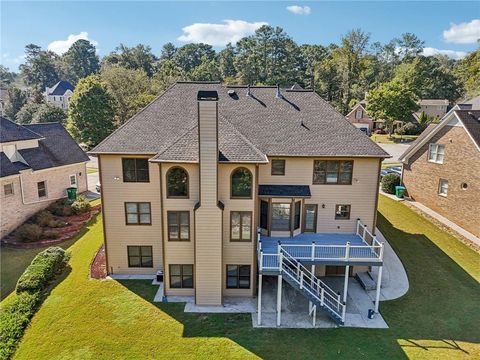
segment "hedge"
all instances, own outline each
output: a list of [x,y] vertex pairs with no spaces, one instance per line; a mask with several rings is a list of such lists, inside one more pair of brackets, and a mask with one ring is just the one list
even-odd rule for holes
[[34,258],[32,262],[18,280],[16,288],[16,292],[19,293],[24,291],[33,292],[39,291],[43,289],[49,281],[51,281],[57,272],[64,267],[68,259],[68,257],[63,249],[59,247],[50,247],[40,253]]
[[56,247],[51,247],[38,254],[27,268],[18,281],[16,289],[16,297],[0,310],[0,360],[5,360],[10,358],[14,353],[16,347],[31,319],[37,310],[42,300],[44,290],[48,283],[61,271],[65,268],[69,257],[62,248]]

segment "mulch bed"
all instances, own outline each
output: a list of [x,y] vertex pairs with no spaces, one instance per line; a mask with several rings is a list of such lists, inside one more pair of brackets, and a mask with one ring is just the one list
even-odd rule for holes
[[102,245],[98,251],[90,267],[90,277],[94,279],[105,279],[107,275],[106,266],[106,258],[104,245]]
[[43,247],[51,245],[59,244],[70,239],[78,233],[92,217],[100,212],[101,204],[97,204],[90,209],[90,211],[84,214],[67,216],[68,217],[57,217],[68,224],[67,226],[55,229],[61,232],[61,234],[58,238],[52,239],[46,239],[29,243],[18,241],[12,233],[1,240],[1,245],[7,247],[22,249],[29,249]]

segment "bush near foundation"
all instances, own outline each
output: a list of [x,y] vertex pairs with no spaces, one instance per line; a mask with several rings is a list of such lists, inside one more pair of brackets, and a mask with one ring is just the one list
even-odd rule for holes
[[91,206],[84,196],[78,196],[76,200],[73,202],[71,206],[73,213],[78,214],[76,215],[85,213],[90,210]]
[[41,227],[39,225],[35,224],[26,223],[22,225],[15,231],[15,236],[17,240],[25,242],[32,242],[40,240],[42,237],[43,231]]
[[383,191],[389,194],[395,194],[395,187],[399,185],[400,185],[400,175],[396,173],[391,173],[387,174],[382,178],[381,185]]

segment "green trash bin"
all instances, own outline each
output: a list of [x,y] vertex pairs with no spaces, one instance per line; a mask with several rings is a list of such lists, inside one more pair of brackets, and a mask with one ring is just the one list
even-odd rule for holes
[[67,196],[70,201],[75,201],[77,196],[77,188],[73,187],[69,187],[68,189],[67,187]]
[[404,196],[404,195],[406,188],[403,186],[396,186],[395,189],[396,197],[399,198],[403,198]]

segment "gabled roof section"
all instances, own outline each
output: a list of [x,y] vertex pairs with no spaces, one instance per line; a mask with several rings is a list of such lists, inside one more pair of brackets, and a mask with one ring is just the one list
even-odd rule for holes
[[[190,154],[182,154],[181,158],[197,159],[198,155],[194,154],[198,146],[187,146],[188,134],[197,124],[197,95],[199,91],[217,91],[219,118],[226,122],[219,121],[219,129],[222,125],[225,129],[219,132],[219,148],[224,157],[230,161],[250,161],[257,152],[269,156],[301,156],[386,157],[390,156],[365,135],[360,132],[329,104],[312,91],[300,90],[283,90],[280,98],[276,97],[276,87],[250,87],[250,96],[247,96],[247,86],[227,86],[212,82],[177,82],[165,92],[108,137],[90,152],[95,154],[112,153],[158,154],[158,162],[164,156],[174,161],[173,148],[166,151],[176,143],[185,145],[184,150]],[[232,141],[234,131],[243,136],[243,139]],[[235,94],[228,94],[228,90],[233,90]]]
[[461,105],[457,105],[449,111],[442,119],[439,124],[430,124],[412,144],[399,158],[400,161],[405,162],[414,154],[437,133],[444,127],[447,126],[455,117],[462,124],[466,132],[470,136],[476,147],[480,150],[480,110],[462,110]]
[[41,135],[22,125],[14,123],[14,122],[4,117],[0,117],[0,143],[27,140],[37,139],[41,139],[42,137]]
[[351,115],[354,111],[355,112],[360,106],[368,117],[368,112],[366,110],[366,104],[364,100],[363,101],[362,99],[363,103],[361,102],[357,103],[352,109],[346,116],[347,117]]
[[71,83],[67,81],[61,80],[53,86],[54,87],[49,88],[49,91],[47,95],[56,96],[60,96],[64,95],[67,90],[74,91],[74,87]]

